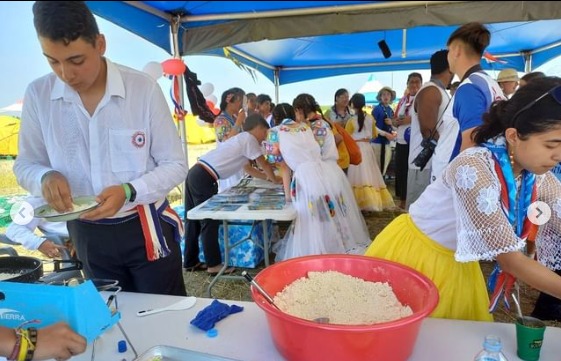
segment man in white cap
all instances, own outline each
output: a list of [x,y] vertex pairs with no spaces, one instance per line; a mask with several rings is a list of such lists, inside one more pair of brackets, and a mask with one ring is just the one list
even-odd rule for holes
[[511,96],[513,95],[517,88],[519,83],[519,78],[518,74],[516,70],[511,68],[507,68],[500,71],[498,76],[497,81],[505,96],[510,99]]

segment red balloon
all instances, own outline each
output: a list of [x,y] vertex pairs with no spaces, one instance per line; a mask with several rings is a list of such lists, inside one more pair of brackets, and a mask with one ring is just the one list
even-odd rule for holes
[[215,115],[221,114],[220,113],[220,109],[215,107],[215,103],[210,100],[206,100],[206,104],[211,112]]
[[173,58],[171,59],[165,60],[162,64],[162,68],[164,73],[168,75],[176,75],[174,76],[180,75],[184,73],[186,69],[186,65],[184,63],[181,59]]

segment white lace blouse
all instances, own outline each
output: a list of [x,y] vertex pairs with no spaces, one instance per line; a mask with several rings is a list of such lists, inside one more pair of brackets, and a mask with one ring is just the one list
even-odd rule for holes
[[[443,175],[430,185],[417,201],[410,206],[411,218],[420,230],[436,242],[447,248],[455,251],[456,261],[465,262],[479,260],[492,260],[499,254],[523,249],[526,243],[516,235],[512,226],[502,210],[500,200],[500,184],[494,168],[494,163],[490,151],[482,147],[474,147],[463,152],[450,163]],[[556,270],[561,269],[561,184],[551,172],[537,177],[538,199],[551,207],[551,219],[540,227],[536,241],[538,260],[549,268]]]

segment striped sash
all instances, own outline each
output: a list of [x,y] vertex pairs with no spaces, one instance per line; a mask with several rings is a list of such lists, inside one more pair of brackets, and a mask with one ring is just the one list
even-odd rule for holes
[[155,203],[139,205],[132,209],[120,214],[118,218],[107,218],[97,221],[85,221],[85,222],[97,224],[120,224],[139,217],[144,237],[147,257],[148,261],[154,261],[167,256],[171,253],[166,243],[159,220],[160,218],[167,223],[174,227],[174,235],[175,241],[179,243],[184,235],[184,226],[182,221],[178,214],[173,210],[166,199]]

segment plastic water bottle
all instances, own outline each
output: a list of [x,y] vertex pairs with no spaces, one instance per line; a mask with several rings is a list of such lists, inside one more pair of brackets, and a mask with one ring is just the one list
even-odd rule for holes
[[475,357],[474,361],[508,361],[504,354],[502,352],[502,344],[501,339],[497,336],[489,335],[485,337],[483,344],[483,349]]

